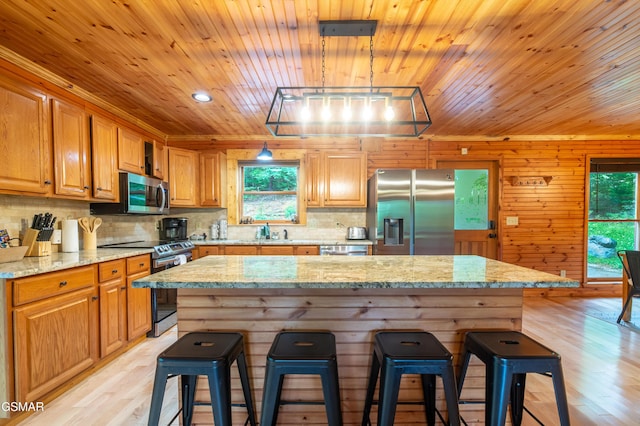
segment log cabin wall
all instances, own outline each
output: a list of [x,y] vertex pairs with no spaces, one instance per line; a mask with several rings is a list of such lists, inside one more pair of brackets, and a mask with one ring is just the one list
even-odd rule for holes
[[[640,157],[640,140],[578,140],[567,137],[536,137],[531,140],[375,140],[360,140],[348,139],[344,141],[328,140],[305,140],[269,141],[269,149],[305,148],[312,149],[360,149],[368,152],[368,177],[378,168],[415,168],[434,167],[438,160],[472,161],[477,160],[496,160],[500,163],[499,227],[501,260],[511,263],[555,274],[565,269],[567,277],[581,281],[582,287],[577,289],[527,290],[525,295],[570,296],[620,296],[620,285],[586,283],[586,211],[588,203],[586,190],[589,157]],[[511,184],[512,177],[526,177],[543,176],[552,177],[547,186],[521,186]],[[217,146],[227,149],[250,145],[262,146],[263,141],[216,142]],[[518,216],[518,226],[506,226],[506,216]],[[186,142],[185,145],[195,148],[198,142]],[[463,148],[467,149],[467,155],[460,155]]]
[[[550,138],[546,140],[541,137],[535,140],[482,141],[431,141],[429,147],[429,165],[433,166],[438,159],[474,160],[481,159],[499,160],[500,164],[499,229],[502,261],[556,274],[565,269],[567,277],[581,281],[582,285],[580,289],[527,290],[526,295],[560,295],[607,296],[620,295],[620,285],[586,284],[586,214],[588,207],[588,165],[590,157],[631,157],[640,155],[640,140],[576,140],[568,138]],[[552,177],[547,186],[520,186],[511,184],[512,177],[526,177],[543,176]],[[517,216],[520,223],[516,226],[506,226],[505,221],[507,216]],[[468,155],[461,156],[462,147],[467,149]]]

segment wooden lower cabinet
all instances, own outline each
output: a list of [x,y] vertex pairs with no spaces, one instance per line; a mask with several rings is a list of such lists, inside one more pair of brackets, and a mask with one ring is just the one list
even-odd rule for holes
[[96,290],[94,286],[28,304],[14,309],[14,333],[16,401],[34,401],[93,365],[98,360],[98,306]]
[[311,245],[305,245],[301,246],[295,245],[282,245],[277,244],[273,245],[222,245],[200,246],[194,252],[194,259],[211,255],[319,255],[319,246]]
[[230,245],[228,246],[224,246],[224,255],[258,255],[259,251],[258,250],[260,247],[256,245],[249,245],[245,246],[239,245]]
[[12,296],[13,364],[8,367],[13,369],[14,400],[24,402],[36,401],[72,379],[107,356],[125,350],[130,341],[142,336],[151,329],[151,312],[150,289],[131,288],[132,281],[150,274],[151,256],[147,254],[139,256],[26,277],[13,280],[7,294]]
[[319,246],[295,246],[294,249],[294,254],[297,255],[319,255]]
[[127,337],[129,341],[133,340],[144,335],[151,330],[152,323],[151,314],[151,289],[147,288],[133,288],[131,283],[135,280],[146,276],[150,274],[150,255],[142,255],[127,259]]
[[125,260],[114,260],[116,261],[105,262],[98,265],[100,309],[100,354],[101,358],[106,356],[125,346],[127,341],[127,298],[126,269]]
[[288,245],[276,245],[266,246],[260,246],[260,255],[294,255],[294,246]]

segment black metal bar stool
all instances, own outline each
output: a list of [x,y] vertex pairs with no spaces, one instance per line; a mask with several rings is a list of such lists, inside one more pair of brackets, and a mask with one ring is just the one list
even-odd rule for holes
[[284,377],[289,374],[315,374],[320,375],[321,379],[328,425],[333,426],[342,425],[342,420],[335,337],[331,332],[307,332],[285,331],[279,333],[275,338],[267,356],[267,360],[263,393],[262,411],[260,426],[276,425],[279,406],[286,401],[281,401],[281,394]]
[[427,425],[435,425],[436,406],[435,399],[436,394],[435,381],[435,376],[441,376],[443,383],[445,397],[449,414],[449,424],[458,426],[460,422],[456,384],[453,363],[453,356],[432,333],[425,332],[415,332],[381,331],[376,334],[362,422],[363,426],[370,425],[370,412],[379,372],[380,378],[377,425],[392,425],[394,421],[402,374],[420,374],[421,378]]
[[204,375],[208,377],[214,421],[216,426],[231,425],[232,415],[230,366],[236,361],[240,375],[249,421],[252,426],[256,425],[255,411],[251,394],[248,371],[245,358],[242,334],[233,332],[193,332],[183,336],[158,356],[148,424],[154,426],[158,424],[167,380],[169,376],[181,375],[182,399],[182,416],[184,425],[190,425],[193,413],[194,401],[198,375]]
[[[493,426],[505,425],[507,408],[510,399],[512,424],[521,425],[524,406],[525,383],[526,373],[535,373],[548,374],[552,377],[559,417],[561,425],[569,426],[570,422],[560,355],[518,331],[472,331],[465,334],[461,369],[458,386],[458,395],[460,396],[469,362],[472,354],[479,358],[485,365],[486,376],[485,395],[485,424]],[[461,403],[473,401],[461,401]]]

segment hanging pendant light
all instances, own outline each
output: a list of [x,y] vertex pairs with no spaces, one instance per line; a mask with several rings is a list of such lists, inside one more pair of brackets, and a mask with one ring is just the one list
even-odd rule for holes
[[264,142],[264,145],[262,150],[257,157],[258,160],[265,161],[269,161],[273,159],[272,153],[269,149],[268,151],[267,142]]
[[[421,135],[432,123],[421,90],[419,86],[373,86],[373,38],[377,25],[376,20],[349,20],[345,21],[320,21],[320,34],[322,38],[322,85],[314,87],[277,87],[265,124],[273,136],[354,136],[415,137]],[[325,36],[370,36],[369,48],[369,86],[325,86]]]

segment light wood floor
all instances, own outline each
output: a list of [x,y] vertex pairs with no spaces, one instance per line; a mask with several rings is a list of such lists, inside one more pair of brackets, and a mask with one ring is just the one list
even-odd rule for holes
[[[637,404],[640,399],[640,332],[593,318],[584,313],[594,311],[619,313],[620,299],[525,298],[523,331],[561,354],[570,408],[572,425],[639,425]],[[176,331],[171,331],[156,339],[149,339],[122,356],[45,407],[44,412],[38,413],[19,424],[21,425],[146,425],[156,356],[176,338]],[[543,376],[528,375],[525,405],[547,425],[557,424],[555,402],[550,379]],[[161,424],[166,425],[177,410],[177,391],[175,380],[169,380]],[[525,414],[524,426],[538,425],[533,419]]]

